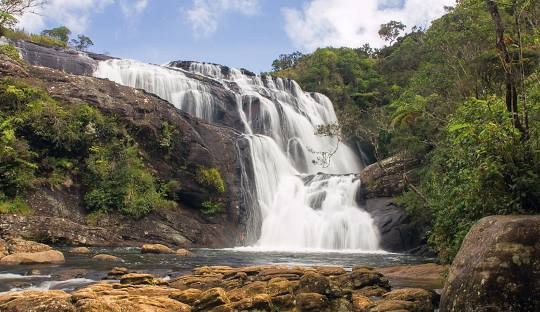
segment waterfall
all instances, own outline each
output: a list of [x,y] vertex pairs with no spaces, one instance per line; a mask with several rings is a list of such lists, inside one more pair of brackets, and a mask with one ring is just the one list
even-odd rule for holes
[[361,182],[350,173],[357,173],[361,168],[359,157],[346,144],[341,144],[326,169],[314,162],[314,152],[330,152],[339,145],[336,138],[316,136],[317,126],[337,122],[337,118],[331,101],[324,95],[304,92],[294,80],[256,75],[245,71],[212,64],[191,62],[172,62],[165,66],[151,65],[129,60],[109,60],[100,62],[93,76],[109,79],[123,85],[139,88],[155,94],[170,102],[178,108],[207,121],[232,126],[244,133],[239,151],[247,151],[243,158],[249,160],[253,171],[251,175],[247,172],[247,165],[243,165],[242,187],[251,204],[247,232],[248,240],[261,249],[284,250],[378,250],[378,233],[369,214],[360,208],[354,199]]

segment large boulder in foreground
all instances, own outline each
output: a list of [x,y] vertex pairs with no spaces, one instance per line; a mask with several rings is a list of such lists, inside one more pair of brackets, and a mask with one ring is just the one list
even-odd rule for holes
[[540,311],[540,254],[540,216],[492,216],[481,219],[468,233],[450,269],[449,275],[442,294],[440,312],[451,311],[459,312],[476,311]]

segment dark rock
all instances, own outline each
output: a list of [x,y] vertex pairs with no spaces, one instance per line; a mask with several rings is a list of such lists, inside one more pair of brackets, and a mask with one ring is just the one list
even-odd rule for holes
[[371,165],[363,169],[359,175],[362,182],[361,193],[363,199],[383,197],[392,197],[401,193],[405,186],[404,175],[407,175],[419,165],[418,160],[406,158],[399,156],[395,156],[383,160],[377,163]]
[[387,300],[400,300],[407,301],[411,302],[415,304],[415,311],[422,312],[431,312],[435,310],[439,303],[440,297],[438,294],[433,291],[424,289],[414,288],[402,288],[386,293],[383,297]]
[[204,292],[201,296],[200,299],[196,301],[194,305],[192,310],[196,312],[197,311],[207,311],[213,308],[230,303],[230,301],[226,293],[223,289],[219,288],[214,288]]
[[328,305],[328,299],[326,296],[316,293],[301,293],[296,296],[296,307],[298,311],[322,311],[326,309]]
[[467,235],[452,265],[442,294],[440,311],[444,312],[490,311],[540,311],[540,254],[540,216],[492,216],[481,219],[473,226]]

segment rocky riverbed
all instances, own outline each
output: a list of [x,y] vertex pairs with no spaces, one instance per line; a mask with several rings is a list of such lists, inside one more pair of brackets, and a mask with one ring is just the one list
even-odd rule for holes
[[380,273],[370,267],[355,267],[350,271],[337,267],[258,266],[234,268],[225,266],[195,268],[192,273],[171,280],[159,279],[149,274],[130,273],[127,268],[115,268],[108,276],[115,280],[96,283],[71,292],[59,291],[35,291],[11,292],[0,296],[0,310],[5,311],[398,311],[433,311],[438,307],[439,296],[435,291],[418,288],[403,288],[392,290],[389,281]]

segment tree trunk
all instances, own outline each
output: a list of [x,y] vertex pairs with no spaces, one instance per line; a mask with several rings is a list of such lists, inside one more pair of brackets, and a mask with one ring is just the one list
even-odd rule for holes
[[494,23],[497,41],[497,47],[501,54],[501,59],[505,74],[506,96],[506,105],[508,112],[512,115],[514,126],[525,134],[525,130],[522,126],[518,111],[518,95],[516,85],[514,70],[512,64],[512,59],[504,39],[505,29],[498,8],[497,4],[495,0],[486,0],[488,10]]

